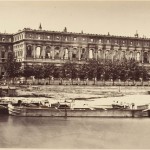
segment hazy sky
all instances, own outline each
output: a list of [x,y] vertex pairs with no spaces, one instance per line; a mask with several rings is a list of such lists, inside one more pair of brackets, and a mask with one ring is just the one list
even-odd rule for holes
[[84,33],[105,34],[109,33],[115,35],[133,36],[137,30],[141,37],[144,35],[150,38],[150,1],[144,1],[146,2],[139,1],[133,2],[127,1],[121,2],[99,1],[81,1],[83,2],[75,1],[56,1],[58,2],[50,1],[44,1],[46,2],[38,1],[24,1],[20,2],[18,1],[8,2],[0,1],[0,32],[4,32],[6,30],[7,33],[14,33],[23,28],[28,27],[35,29],[37,29],[41,21],[43,29],[47,30],[62,31],[66,25],[69,32],[81,32],[82,29]]

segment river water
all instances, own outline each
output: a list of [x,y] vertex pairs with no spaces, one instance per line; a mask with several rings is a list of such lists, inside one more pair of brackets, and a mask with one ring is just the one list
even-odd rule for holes
[[20,117],[4,116],[0,116],[0,148],[34,148],[65,149],[80,149],[84,148],[89,149],[102,149],[109,148],[113,149],[117,148],[121,149],[132,148],[150,148],[150,141],[149,143],[150,135],[150,118],[143,118],[139,119],[135,118],[123,118],[125,119],[117,118],[66,118],[68,119],[62,118],[38,117]]

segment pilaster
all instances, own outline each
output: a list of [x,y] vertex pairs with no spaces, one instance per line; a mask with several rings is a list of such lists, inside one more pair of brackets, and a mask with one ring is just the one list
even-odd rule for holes
[[54,50],[54,46],[51,47],[52,51],[52,59],[54,59],[54,54],[55,56]]

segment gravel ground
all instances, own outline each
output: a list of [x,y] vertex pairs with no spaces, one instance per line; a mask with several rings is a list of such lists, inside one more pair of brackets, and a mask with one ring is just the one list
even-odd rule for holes
[[41,101],[46,99],[50,101],[51,102],[62,101],[66,101],[64,100],[70,101],[75,100],[77,104],[82,106],[86,104],[87,105],[93,106],[106,105],[110,105],[115,102],[118,101],[118,103],[126,103],[128,104],[135,103],[136,107],[138,105],[146,104],[150,103],[150,95],[148,95],[148,91],[150,91],[150,87],[146,86],[140,87],[131,87],[133,86],[125,87],[121,86],[120,88],[119,86],[113,87],[107,86],[103,87],[95,86],[69,86],[49,85],[42,85],[38,86],[24,86],[17,88],[17,93],[19,97],[15,98],[13,98],[13,100],[24,99],[28,101],[35,100]]

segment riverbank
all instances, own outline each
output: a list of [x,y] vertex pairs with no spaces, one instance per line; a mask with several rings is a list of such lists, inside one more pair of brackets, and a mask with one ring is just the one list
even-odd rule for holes
[[86,104],[95,105],[111,105],[114,101],[118,101],[118,103],[135,103],[135,105],[145,104],[150,103],[150,96],[147,91],[150,91],[150,87],[146,86],[140,86],[135,87],[131,86],[105,86],[101,87],[97,86],[86,86],[66,85],[68,86],[60,85],[43,85],[33,86],[29,85],[31,86],[23,86],[17,87],[17,98],[12,98],[15,99],[20,99],[24,97],[24,99],[41,100],[46,99],[52,102],[55,101],[75,100],[82,105]]
[[30,85],[28,86],[24,85],[26,86],[18,86],[17,89],[17,95],[20,96],[33,96],[37,97],[39,96],[52,97],[56,94],[64,94],[70,97],[70,96],[73,97],[75,96],[84,97],[84,98],[90,95],[91,96],[95,97],[96,96],[100,96],[104,95],[108,97],[112,97],[126,95],[132,95],[137,94],[141,95],[142,94],[147,95],[150,90],[150,87],[146,86],[108,86],[84,86],[66,85],[68,86],[60,85],[40,85],[34,86]]

